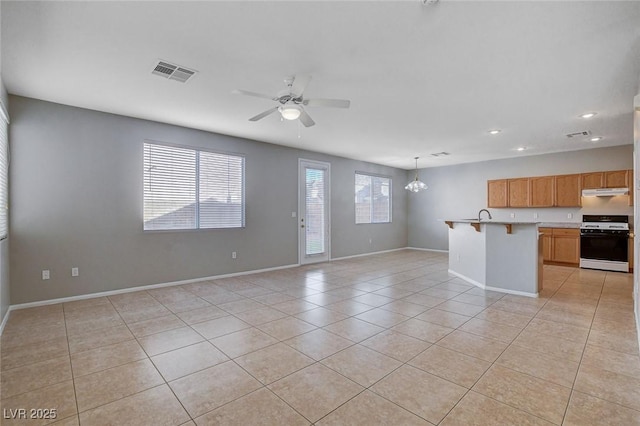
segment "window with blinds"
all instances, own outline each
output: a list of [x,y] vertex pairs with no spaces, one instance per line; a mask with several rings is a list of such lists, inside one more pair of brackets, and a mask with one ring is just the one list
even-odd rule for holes
[[169,230],[231,228],[244,227],[244,157],[166,145],[144,143],[144,230]]
[[0,188],[0,239],[5,239],[8,235],[8,156],[8,118],[5,112],[4,105],[0,104]]
[[391,223],[391,178],[372,175],[356,172],[355,177],[355,224],[376,223]]

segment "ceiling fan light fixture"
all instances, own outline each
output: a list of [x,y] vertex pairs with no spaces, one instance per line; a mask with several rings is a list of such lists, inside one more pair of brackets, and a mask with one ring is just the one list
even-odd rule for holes
[[294,120],[300,117],[302,111],[300,106],[292,103],[293,104],[286,104],[279,107],[279,111],[284,119],[289,120]]
[[416,193],[422,190],[428,189],[428,186],[423,182],[419,180],[418,171],[417,161],[420,157],[415,157],[416,164],[415,175],[415,179],[409,183],[405,186],[405,190],[407,190],[411,192],[416,192]]

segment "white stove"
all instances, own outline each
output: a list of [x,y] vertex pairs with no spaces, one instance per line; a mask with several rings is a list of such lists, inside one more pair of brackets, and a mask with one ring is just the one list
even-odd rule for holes
[[581,226],[580,241],[580,267],[585,268],[624,272],[629,272],[628,255],[628,245],[629,231],[628,216],[614,215],[615,216],[593,215],[584,215]]

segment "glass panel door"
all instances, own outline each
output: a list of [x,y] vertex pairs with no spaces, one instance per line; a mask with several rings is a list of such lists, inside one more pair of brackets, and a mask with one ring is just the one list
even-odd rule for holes
[[301,264],[325,261],[329,260],[329,176],[330,164],[301,159],[299,163],[299,232],[300,240],[299,247]]

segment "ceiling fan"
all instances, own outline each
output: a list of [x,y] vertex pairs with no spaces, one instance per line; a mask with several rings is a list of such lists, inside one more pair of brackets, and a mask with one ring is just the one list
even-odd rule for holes
[[350,100],[332,99],[304,99],[303,92],[311,79],[311,75],[305,74],[300,74],[295,76],[285,78],[286,89],[278,92],[276,96],[272,96],[245,90],[237,89],[232,93],[268,99],[275,101],[279,104],[249,119],[249,121],[257,121],[277,111],[280,112],[283,119],[292,120],[299,119],[302,124],[307,128],[316,124],[303,107],[305,106],[318,107],[349,108],[350,104]]

